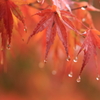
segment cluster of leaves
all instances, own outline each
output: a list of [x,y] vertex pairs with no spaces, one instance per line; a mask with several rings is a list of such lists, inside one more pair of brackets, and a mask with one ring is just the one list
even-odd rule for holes
[[[68,62],[73,56],[74,49],[78,44],[80,47],[80,49],[76,57],[77,60],[77,57],[81,51],[84,51],[84,55],[83,62],[81,69],[80,74],[81,75],[83,69],[86,65],[90,59],[92,54],[97,58],[96,47],[100,48],[100,32],[94,27],[91,16],[89,12],[90,11],[100,11],[100,10],[94,7],[90,4],[92,0],[89,1],[89,3],[84,1],[85,2],[77,2],[69,0],[52,0],[52,6],[48,6],[47,8],[43,10],[43,9],[36,13],[35,15],[40,15],[38,16],[42,17],[40,21],[37,24],[33,31],[33,32],[28,39],[28,43],[31,38],[34,35],[44,30],[46,30],[46,45],[45,62],[47,59],[48,54],[51,46],[54,42],[56,35],[57,34],[65,49],[67,58],[68,58]],[[11,41],[12,32],[13,28],[13,15],[19,19],[24,25],[25,28],[25,23],[21,12],[19,8],[15,3],[10,0],[1,0],[0,3],[0,31],[2,40],[1,43],[1,49],[2,47],[4,51],[6,47],[6,46],[10,45]],[[69,38],[72,38],[74,42],[73,46],[72,44],[71,46],[70,43]],[[37,2],[41,5],[46,1],[42,0],[40,1]],[[82,44],[80,38],[83,38],[84,40]],[[32,6],[32,2],[31,4],[27,4],[30,6]],[[78,36],[78,40],[76,43],[76,39]],[[73,34],[75,37],[73,38]],[[70,35],[72,37],[69,37]],[[70,51],[71,50],[73,51]]]
[[24,27],[26,27],[24,21],[23,16],[19,8],[15,3],[10,0],[1,0],[0,3],[0,27],[1,41],[1,64],[3,64],[5,59],[6,48],[10,49],[10,45],[11,41],[12,33],[14,25],[12,24],[14,24],[14,20],[13,16],[14,16],[21,21],[24,25]]

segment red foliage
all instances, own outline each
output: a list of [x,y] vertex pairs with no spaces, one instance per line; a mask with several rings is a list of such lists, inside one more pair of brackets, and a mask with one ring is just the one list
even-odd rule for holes
[[97,55],[96,51],[96,47],[100,48],[100,39],[99,35],[100,37],[100,32],[98,30],[94,29],[90,29],[86,31],[87,36],[86,37],[82,45],[80,51],[79,49],[78,55],[83,49],[84,53],[84,57],[82,67],[80,73],[81,74],[83,70],[83,69],[88,62],[90,58],[92,55],[93,53],[95,58]]
[[21,12],[18,6],[11,1],[9,0],[1,0],[0,3],[0,20],[1,24],[0,22],[1,26],[0,29],[2,41],[2,47],[4,47],[5,48],[7,44],[8,46],[11,42],[11,40],[13,25],[13,15],[11,14],[14,14],[21,22],[22,20],[22,22],[24,25],[25,26],[24,20]]
[[70,12],[66,11],[59,10],[59,9],[55,7],[57,6],[52,6],[52,8],[51,9],[47,9],[37,13],[35,14],[41,16],[42,18],[35,28],[33,32],[30,36],[29,39],[34,35],[39,32],[44,30],[45,28],[46,30],[46,34],[47,32],[46,37],[47,47],[46,52],[45,59],[47,58],[48,52],[50,48],[53,43],[56,32],[57,33],[65,48],[67,56],[69,55],[68,50],[68,39],[67,41],[69,29],[72,30],[73,30],[78,33],[79,33],[77,29],[76,29],[74,24],[71,20],[72,18],[72,21],[74,17],[75,18]]
[[[96,47],[100,48],[100,32],[97,30],[96,29],[93,23],[91,15],[89,11],[97,11],[99,12],[100,10],[96,8],[91,5],[91,2],[83,2],[68,0],[52,0],[51,6],[49,3],[47,3],[45,4],[47,5],[49,4],[49,6],[42,8],[45,3],[44,0],[38,1],[40,0],[38,0],[33,3],[29,3],[32,1],[30,0],[25,0],[26,3],[21,3],[23,4],[22,6],[28,5],[29,6],[42,10],[33,15],[37,15],[41,17],[42,17],[39,22],[38,22],[31,35],[29,36],[28,41],[36,34],[40,32],[43,32],[43,30],[46,30],[46,47],[45,60],[47,60],[47,57],[52,44],[54,44],[54,40],[56,40],[56,34],[57,34],[65,49],[66,54],[68,59],[69,60],[74,58],[74,50],[77,46],[77,45],[81,47],[80,51],[79,49],[77,56],[81,51],[84,51],[84,57],[82,67],[80,73],[81,74],[83,70],[83,69],[90,59],[92,53],[96,58]],[[18,4],[14,2],[16,0],[1,0],[0,3],[0,24],[1,42],[1,46],[3,51],[4,49],[3,55],[5,55],[6,50],[6,46],[9,48],[11,41],[14,25],[14,17],[15,17],[20,20],[23,24],[24,25],[24,29],[26,32],[26,27],[25,25],[24,18],[20,9],[19,8]],[[63,53],[62,47],[58,44],[56,43],[57,46],[54,47],[55,51],[55,55],[57,56],[57,49],[62,48],[61,49]],[[81,46],[81,42],[82,40],[83,44]],[[2,52],[1,54],[1,61],[2,59]],[[89,0],[91,1],[93,0]]]

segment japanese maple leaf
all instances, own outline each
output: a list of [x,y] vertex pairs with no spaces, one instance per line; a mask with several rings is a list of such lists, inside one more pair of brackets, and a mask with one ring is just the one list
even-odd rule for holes
[[72,22],[73,18],[75,18],[70,12],[66,11],[60,10],[57,8],[55,7],[57,6],[52,6],[52,8],[51,9],[47,9],[37,13],[35,14],[41,16],[42,18],[35,28],[33,32],[30,36],[28,40],[29,41],[32,36],[40,32],[40,31],[44,31],[42,30],[46,29],[46,45],[47,43],[45,58],[46,59],[50,48],[53,43],[56,33],[57,33],[63,45],[64,45],[67,56],[68,56],[68,43],[67,39],[68,37],[68,33],[69,29],[72,30],[73,30],[78,33],[77,29],[75,27],[74,23]]
[[94,29],[90,29],[86,31],[87,36],[84,41],[82,45],[80,50],[79,50],[78,54],[83,50],[84,51],[84,55],[83,62],[81,69],[80,74],[82,73],[83,69],[90,59],[91,55],[94,55],[95,58],[97,56],[96,51],[96,47],[100,48],[100,39],[99,35],[100,37],[100,32],[98,30]]
[[9,45],[11,41],[12,30],[13,28],[13,15],[11,14],[14,14],[24,25],[25,26],[24,20],[21,12],[18,6],[15,4],[10,0],[0,0],[0,23],[1,25],[0,30],[2,41],[2,47],[5,47],[7,45],[7,41]]

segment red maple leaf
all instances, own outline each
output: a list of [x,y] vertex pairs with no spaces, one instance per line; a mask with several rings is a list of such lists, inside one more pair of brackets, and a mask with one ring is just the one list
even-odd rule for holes
[[15,4],[10,0],[0,0],[0,25],[1,25],[0,29],[2,41],[2,47],[5,47],[7,45],[7,41],[9,45],[11,41],[11,38],[13,26],[13,18],[12,14],[14,14],[21,22],[22,20],[22,22],[24,25],[25,27],[25,25],[22,14],[18,6]]
[[52,8],[51,9],[47,9],[37,13],[35,14],[41,16],[42,18],[35,28],[33,32],[30,36],[28,40],[29,41],[32,36],[40,32],[40,31],[44,31],[42,30],[46,29],[46,45],[47,43],[45,58],[46,59],[50,48],[53,43],[56,32],[57,33],[62,43],[65,48],[65,49],[67,56],[69,55],[68,50],[68,39],[67,41],[69,29],[72,30],[73,30],[78,33],[77,29],[76,29],[74,24],[73,21],[75,18],[70,12],[66,11],[60,10],[57,8],[55,7],[57,6],[52,6]]
[[80,74],[82,73],[83,69],[90,59],[90,58],[93,54],[95,58],[97,55],[96,51],[96,47],[100,48],[100,39],[99,35],[100,37],[100,32],[98,30],[94,29],[90,29],[86,31],[87,35],[82,45],[80,50],[79,50],[78,54],[83,50],[84,51],[84,55],[83,62],[81,69]]
[[10,0],[0,0],[0,26],[1,40],[2,38],[1,42],[1,46],[0,59],[1,64],[4,64],[4,70],[6,73],[7,69],[5,65],[6,61],[6,46],[9,50],[11,41],[13,26],[14,28],[13,22],[14,24],[13,15],[19,19],[24,25],[25,28],[25,24],[24,21],[23,16],[18,6],[15,4]]

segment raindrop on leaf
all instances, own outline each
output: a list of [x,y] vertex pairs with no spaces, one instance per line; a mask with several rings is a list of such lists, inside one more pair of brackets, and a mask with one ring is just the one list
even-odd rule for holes
[[9,51],[10,49],[10,45],[8,43],[7,48]]
[[24,31],[27,32],[27,28],[28,27],[24,26]]
[[79,83],[80,81],[81,83],[81,77],[79,76],[76,81]]
[[73,72],[71,71],[68,75],[69,77],[73,77]]
[[70,61],[71,59],[69,55],[66,60],[66,61]]
[[73,62],[77,62],[78,61],[78,57],[75,57],[74,61],[73,59]]
[[48,62],[46,61],[48,60],[44,60],[44,63]]
[[38,3],[41,3],[41,0],[37,0]]
[[86,33],[86,31],[81,34],[85,35]]
[[86,10],[86,8],[82,7],[81,8],[82,10]]
[[85,22],[87,20],[84,18],[83,17],[82,22]]
[[98,80],[99,82],[100,78],[100,76],[99,74],[96,78],[96,80]]

